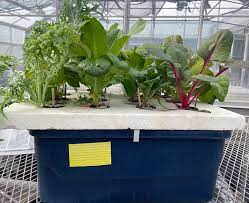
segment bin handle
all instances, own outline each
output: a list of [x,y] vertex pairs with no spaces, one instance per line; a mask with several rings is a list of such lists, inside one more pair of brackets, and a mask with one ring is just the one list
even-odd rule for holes
[[138,143],[140,139],[140,130],[134,130],[133,142],[134,142]]

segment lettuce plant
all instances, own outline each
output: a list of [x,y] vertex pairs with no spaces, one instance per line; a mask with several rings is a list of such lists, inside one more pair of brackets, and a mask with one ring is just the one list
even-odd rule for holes
[[[131,98],[136,98],[138,93],[139,98],[141,95],[141,102],[140,107],[145,108],[150,108],[150,101],[159,91],[163,87],[164,87],[167,82],[160,72],[157,65],[152,59],[146,57],[142,54],[144,50],[144,46],[140,46],[140,47],[129,50],[122,53],[121,58],[124,58],[128,62],[129,68],[129,72],[122,75],[119,79],[123,85],[127,95]],[[139,90],[139,92],[136,91]]]
[[118,58],[118,55],[122,49],[127,43],[130,37],[140,32],[144,29],[145,24],[146,23],[142,20],[137,21],[131,29],[128,35],[126,35],[119,29],[117,24],[112,25],[109,30],[105,30],[101,23],[95,18],[91,18],[87,17],[81,25],[79,29],[80,35],[80,40],[76,41],[69,49],[71,54],[70,61],[66,65],[66,70],[70,72],[72,77],[67,81],[70,85],[75,87],[79,87],[79,83],[81,83],[88,87],[89,91],[89,95],[91,99],[93,107],[98,107],[101,101],[101,97],[105,88],[110,86],[115,83],[115,79],[116,75],[121,74],[128,71],[129,69],[127,62]]
[[49,90],[52,88],[57,88],[61,85],[66,81],[64,70],[64,66],[69,59],[68,56],[68,49],[73,41],[79,40],[80,36],[73,26],[69,23],[56,23],[40,22],[34,26],[34,27],[28,35],[25,40],[24,47],[24,60],[26,81],[29,85],[27,90],[30,95],[30,100],[42,107],[45,105],[48,100],[51,100],[51,93]]
[[[229,56],[233,40],[233,34],[228,30],[221,30],[204,42],[198,50],[196,56],[187,48],[182,45],[182,40],[177,40],[173,37],[169,38],[165,42],[161,49],[157,48],[149,48],[147,51],[163,64],[165,65],[167,72],[165,75],[171,82],[171,86],[174,87],[180,101],[182,109],[188,109],[193,101],[199,99],[204,102],[211,103],[211,104],[217,99],[223,102],[228,91],[229,83],[229,78],[221,74],[227,69],[223,64],[225,63]],[[210,68],[213,64],[214,60],[215,61],[220,63],[220,69],[218,73],[214,73]]]

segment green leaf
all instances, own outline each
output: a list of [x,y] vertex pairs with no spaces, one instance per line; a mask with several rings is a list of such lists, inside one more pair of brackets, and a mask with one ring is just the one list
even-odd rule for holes
[[109,47],[112,47],[116,40],[117,40],[120,30],[118,29],[114,30],[111,30],[107,32],[107,42]]
[[67,68],[65,68],[64,71],[65,79],[68,84],[72,87],[80,87],[79,81],[80,81],[78,73],[71,70]]
[[1,78],[7,69],[8,70],[13,70],[13,72],[16,68],[19,62],[16,58],[11,56],[5,55],[0,55],[0,80]]
[[210,89],[213,88],[209,85],[208,84],[205,88],[205,89],[201,95],[200,95],[198,99],[202,102],[210,104],[213,104],[214,103],[216,99],[215,95],[214,95],[212,90]]
[[150,100],[154,97],[157,92],[164,86],[166,85],[166,82],[161,80],[160,76],[157,76],[151,79],[146,79],[146,80],[142,82],[138,82],[138,85],[141,91],[143,97],[142,98],[142,102],[144,106],[147,106],[149,101]]
[[158,49],[158,46],[154,44],[145,44],[141,45],[136,48],[136,52],[141,55],[146,56],[148,55],[148,50],[149,48]]
[[145,29],[146,23],[143,19],[140,19],[136,21],[130,29],[128,35],[129,36],[131,36],[136,35],[140,33]]
[[229,86],[229,77],[227,76],[220,76],[219,78],[218,76],[218,81],[215,83],[211,83],[209,84],[213,87],[211,89],[216,97],[217,97],[218,100],[222,102],[224,101],[226,96],[228,92]]
[[81,40],[91,51],[93,59],[94,58],[98,58],[102,56],[107,54],[108,51],[107,42],[106,32],[104,28],[100,22],[95,18],[91,18],[88,22],[83,25],[80,30],[82,32],[81,35]]
[[167,37],[166,37],[160,47],[164,49],[166,49],[170,46],[177,44],[181,44],[181,45],[183,44],[183,40],[181,36],[179,35],[171,35]]
[[113,64],[115,68],[117,68],[122,71],[126,71],[125,72],[129,71],[129,66],[127,62],[125,61],[121,61],[116,55],[109,53],[111,54],[108,54],[109,59],[110,59]]
[[77,25],[84,20],[85,17],[89,16],[93,13],[101,15],[99,7],[101,5],[99,0],[64,0],[63,3],[63,5],[59,16],[61,21],[69,23],[73,23],[76,25]]
[[[25,82],[24,73],[23,71],[19,71],[13,70],[7,77],[5,83],[3,87],[0,83],[0,112],[3,116],[7,117],[6,116],[4,113],[4,108],[12,104],[13,103],[18,103],[23,101],[25,97],[24,92],[26,88]],[[13,59],[17,61],[18,60],[13,57]],[[3,59],[0,55],[1,60]]]
[[143,57],[134,51],[133,51],[131,55],[130,56],[130,61],[129,61],[132,68],[133,68],[139,71],[143,70],[145,67],[145,61],[144,57]]
[[137,84],[135,80],[131,75],[127,75],[121,82],[124,87],[126,94],[130,97],[134,96],[136,94],[137,88]]
[[[204,60],[201,57],[197,56],[193,59],[193,63],[191,65],[191,69],[192,75],[196,75],[200,74],[202,68],[204,64]],[[209,69],[204,69],[206,70],[202,73],[206,75],[214,76],[213,72]],[[212,64],[211,62],[209,66],[213,65]]]
[[153,84],[150,92],[149,93],[149,97],[152,98],[153,98],[158,91],[168,83],[166,82],[161,80],[161,78],[156,78]]
[[79,56],[89,57],[90,59],[91,55],[91,51],[86,45],[79,41],[75,42],[72,42],[69,46],[69,56],[72,57],[81,57]]
[[233,42],[233,35],[231,31],[224,29],[226,30],[221,30],[205,41],[198,50],[197,53],[200,57],[202,57],[205,61],[209,59],[209,57],[211,61],[216,61],[225,62],[228,58],[230,54],[231,47]]
[[115,24],[111,26],[111,27],[107,32],[107,38],[108,46],[109,46],[112,53],[118,55],[122,49],[127,43],[130,37],[131,36],[126,36],[123,32],[118,29],[118,24]]
[[192,78],[195,79],[210,83],[213,82],[217,82],[218,78],[216,77],[212,77],[207,75],[201,74],[197,74],[199,75],[193,75]]
[[200,80],[201,80],[208,83],[210,88],[207,92],[207,90],[198,98],[203,102],[204,102],[212,104],[214,103],[215,99],[217,99],[222,102],[224,101],[226,96],[228,92],[229,84],[229,77],[225,75],[217,77],[213,77],[201,74],[198,75],[193,76],[193,78]]
[[51,80],[49,84],[49,85],[56,86],[60,84],[63,84],[65,81],[65,77],[63,68],[59,68],[58,67],[57,72],[53,78]]
[[128,42],[129,38],[129,36],[124,36],[120,38],[115,40],[110,49],[111,49],[111,53],[118,55],[123,48]]
[[88,74],[92,76],[97,77],[101,76],[107,73],[111,66],[111,64],[109,60],[102,58],[100,58],[95,60],[93,59],[86,59],[80,62],[79,67],[80,69],[84,71]]
[[169,47],[167,50],[167,54],[171,56],[171,60],[175,63],[181,64],[181,67],[185,67],[187,65],[188,61],[187,55],[181,50],[177,48],[172,46],[173,47]]
[[118,23],[114,23],[114,25],[113,23],[109,29],[109,31],[117,30],[119,25]]
[[164,52],[164,51],[158,48],[148,48],[147,50],[149,54],[150,54],[160,60],[166,61],[170,61],[171,63],[172,59],[171,56],[170,56],[165,53]]
[[169,36],[164,39],[164,43],[169,44],[170,43],[183,44],[183,40],[181,36],[179,35],[171,35]]

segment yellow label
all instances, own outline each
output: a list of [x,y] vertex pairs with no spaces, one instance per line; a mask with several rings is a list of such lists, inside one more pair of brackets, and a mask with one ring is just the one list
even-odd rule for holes
[[111,165],[112,161],[111,158],[111,142],[101,142],[97,143],[93,143],[75,144],[69,144],[69,163],[70,167],[81,167],[96,166]]

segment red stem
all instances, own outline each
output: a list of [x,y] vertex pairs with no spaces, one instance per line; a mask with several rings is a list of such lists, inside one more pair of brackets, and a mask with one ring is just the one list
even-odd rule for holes
[[170,64],[170,66],[174,74],[177,85],[178,85],[179,81],[179,79],[177,75],[177,73],[175,67],[173,63],[169,62]]
[[[207,85],[203,86],[197,94],[193,97],[189,103],[189,106],[196,98],[200,97],[199,96],[204,90],[206,86]],[[229,68],[224,68],[218,72],[218,73],[214,76],[217,77],[227,70]]]
[[216,77],[217,77],[227,70],[228,70],[228,68],[224,68],[218,72],[215,76]]
[[[201,82],[200,80],[197,80],[193,85],[187,97],[188,99],[189,100],[192,96],[196,88]],[[201,70],[200,73],[201,75],[206,69],[206,67],[210,60],[212,54],[211,53],[213,52],[210,52],[207,58],[207,60],[205,60]]]
[[193,97],[189,103],[190,104],[197,98],[198,98],[201,93],[203,92],[206,87],[206,86],[207,85],[203,86],[197,94]]
[[180,80],[177,74],[175,67],[173,63],[169,62],[170,64],[170,66],[174,74],[177,88],[178,90],[179,96],[181,100],[182,108],[184,108],[184,109],[189,107],[188,99],[187,98],[184,92],[180,83]]

